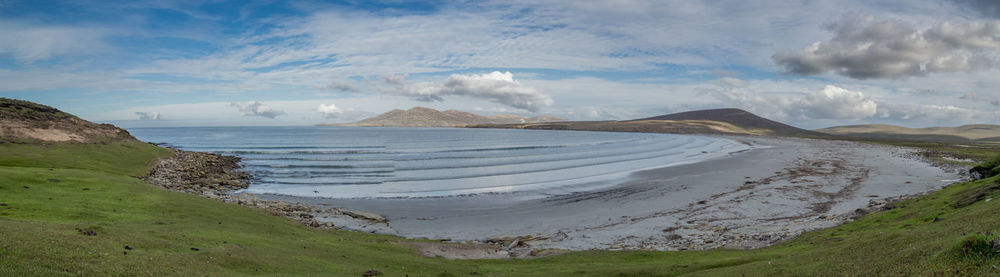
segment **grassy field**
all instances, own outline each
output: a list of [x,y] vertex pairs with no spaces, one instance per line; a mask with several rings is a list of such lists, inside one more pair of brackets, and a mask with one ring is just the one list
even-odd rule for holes
[[996,177],[969,183],[957,184],[927,196],[898,203],[896,207],[835,228],[807,233],[798,239],[765,249],[745,251],[726,250],[683,252],[617,251],[586,251],[535,259],[454,261],[417,256],[401,238],[363,233],[311,229],[261,211],[199,197],[162,190],[131,177],[146,171],[149,160],[170,153],[142,142],[101,145],[32,145],[0,144],[0,276],[121,275],[227,276],[264,275],[358,276],[375,269],[383,276],[657,276],[688,275],[735,276],[788,275],[1000,275],[1000,256],[989,247],[988,240],[1000,233],[1000,201],[987,201],[1000,196],[1000,185]]

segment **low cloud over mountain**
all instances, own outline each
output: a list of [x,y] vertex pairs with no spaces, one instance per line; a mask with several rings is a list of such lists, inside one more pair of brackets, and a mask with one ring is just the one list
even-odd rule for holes
[[443,101],[445,96],[466,96],[483,99],[521,109],[536,112],[545,107],[552,105],[554,101],[550,96],[539,92],[533,88],[525,86],[513,79],[513,73],[496,71],[486,74],[452,74],[442,82],[423,82],[408,84],[405,80],[406,76],[396,75],[382,76],[383,82],[394,87],[391,93],[412,97],[417,100],[426,102]]

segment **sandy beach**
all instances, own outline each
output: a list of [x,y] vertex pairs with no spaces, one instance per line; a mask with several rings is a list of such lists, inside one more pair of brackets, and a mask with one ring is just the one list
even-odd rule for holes
[[726,137],[754,145],[756,149],[702,162],[637,172],[610,189],[524,200],[516,194],[504,194],[433,198],[381,199],[337,199],[260,195],[260,199],[373,212],[386,217],[388,222],[374,225],[369,221],[345,221],[336,217],[316,216],[318,222],[331,222],[339,228],[391,234],[412,238],[423,238],[461,242],[489,242],[500,248],[495,256],[524,256],[542,249],[629,249],[684,250],[723,248],[747,249],[766,246],[814,229],[831,227],[850,220],[856,215],[879,209],[886,202],[904,196],[930,192],[963,178],[961,170],[936,167],[922,160],[916,150],[903,148],[842,141],[748,137]]

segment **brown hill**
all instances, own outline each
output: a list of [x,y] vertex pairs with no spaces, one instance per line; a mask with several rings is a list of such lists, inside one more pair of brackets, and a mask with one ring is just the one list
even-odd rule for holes
[[863,125],[838,126],[814,130],[819,132],[841,136],[866,139],[887,140],[903,140],[922,141],[945,142],[968,142],[972,141],[987,142],[1000,142],[1000,126],[996,125],[982,124],[966,125],[955,127],[944,127],[910,128],[900,126],[881,124],[867,124]]
[[713,109],[678,113],[627,121],[582,121],[518,124],[482,124],[469,127],[488,128],[505,128],[600,131],[635,132],[691,134],[724,134],[786,136],[820,138],[830,137],[830,135],[806,130],[769,120],[739,109]]
[[127,131],[108,124],[96,124],[79,118],[51,107],[26,101],[4,98],[0,98],[0,142],[13,142],[20,143],[45,142],[103,143],[124,140],[135,140]]
[[689,111],[634,120],[632,121],[676,121],[680,122],[689,121],[711,121],[727,123],[742,128],[772,135],[787,136],[810,137],[825,137],[826,135],[812,131],[802,129],[761,117],[749,112],[740,109],[730,108],[716,109]]
[[352,126],[375,127],[451,127],[484,124],[532,123],[550,121],[560,121],[564,119],[549,116],[529,117],[512,114],[503,114],[491,116],[483,116],[461,111],[454,110],[440,111],[423,107],[415,107],[408,110],[403,110],[395,109],[377,116],[352,123],[340,124],[321,124],[321,126]]

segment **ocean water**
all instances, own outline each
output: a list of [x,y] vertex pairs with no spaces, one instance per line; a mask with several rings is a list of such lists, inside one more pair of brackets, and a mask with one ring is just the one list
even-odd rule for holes
[[253,193],[338,198],[442,197],[486,193],[509,193],[529,197],[541,197],[603,188],[623,182],[635,171],[696,162],[751,148],[728,138],[662,134],[529,130],[491,129],[429,128],[293,127],[193,127],[189,128],[133,128],[128,130],[136,137],[147,142],[162,143],[185,150],[240,156],[246,169],[258,179],[245,191]]

